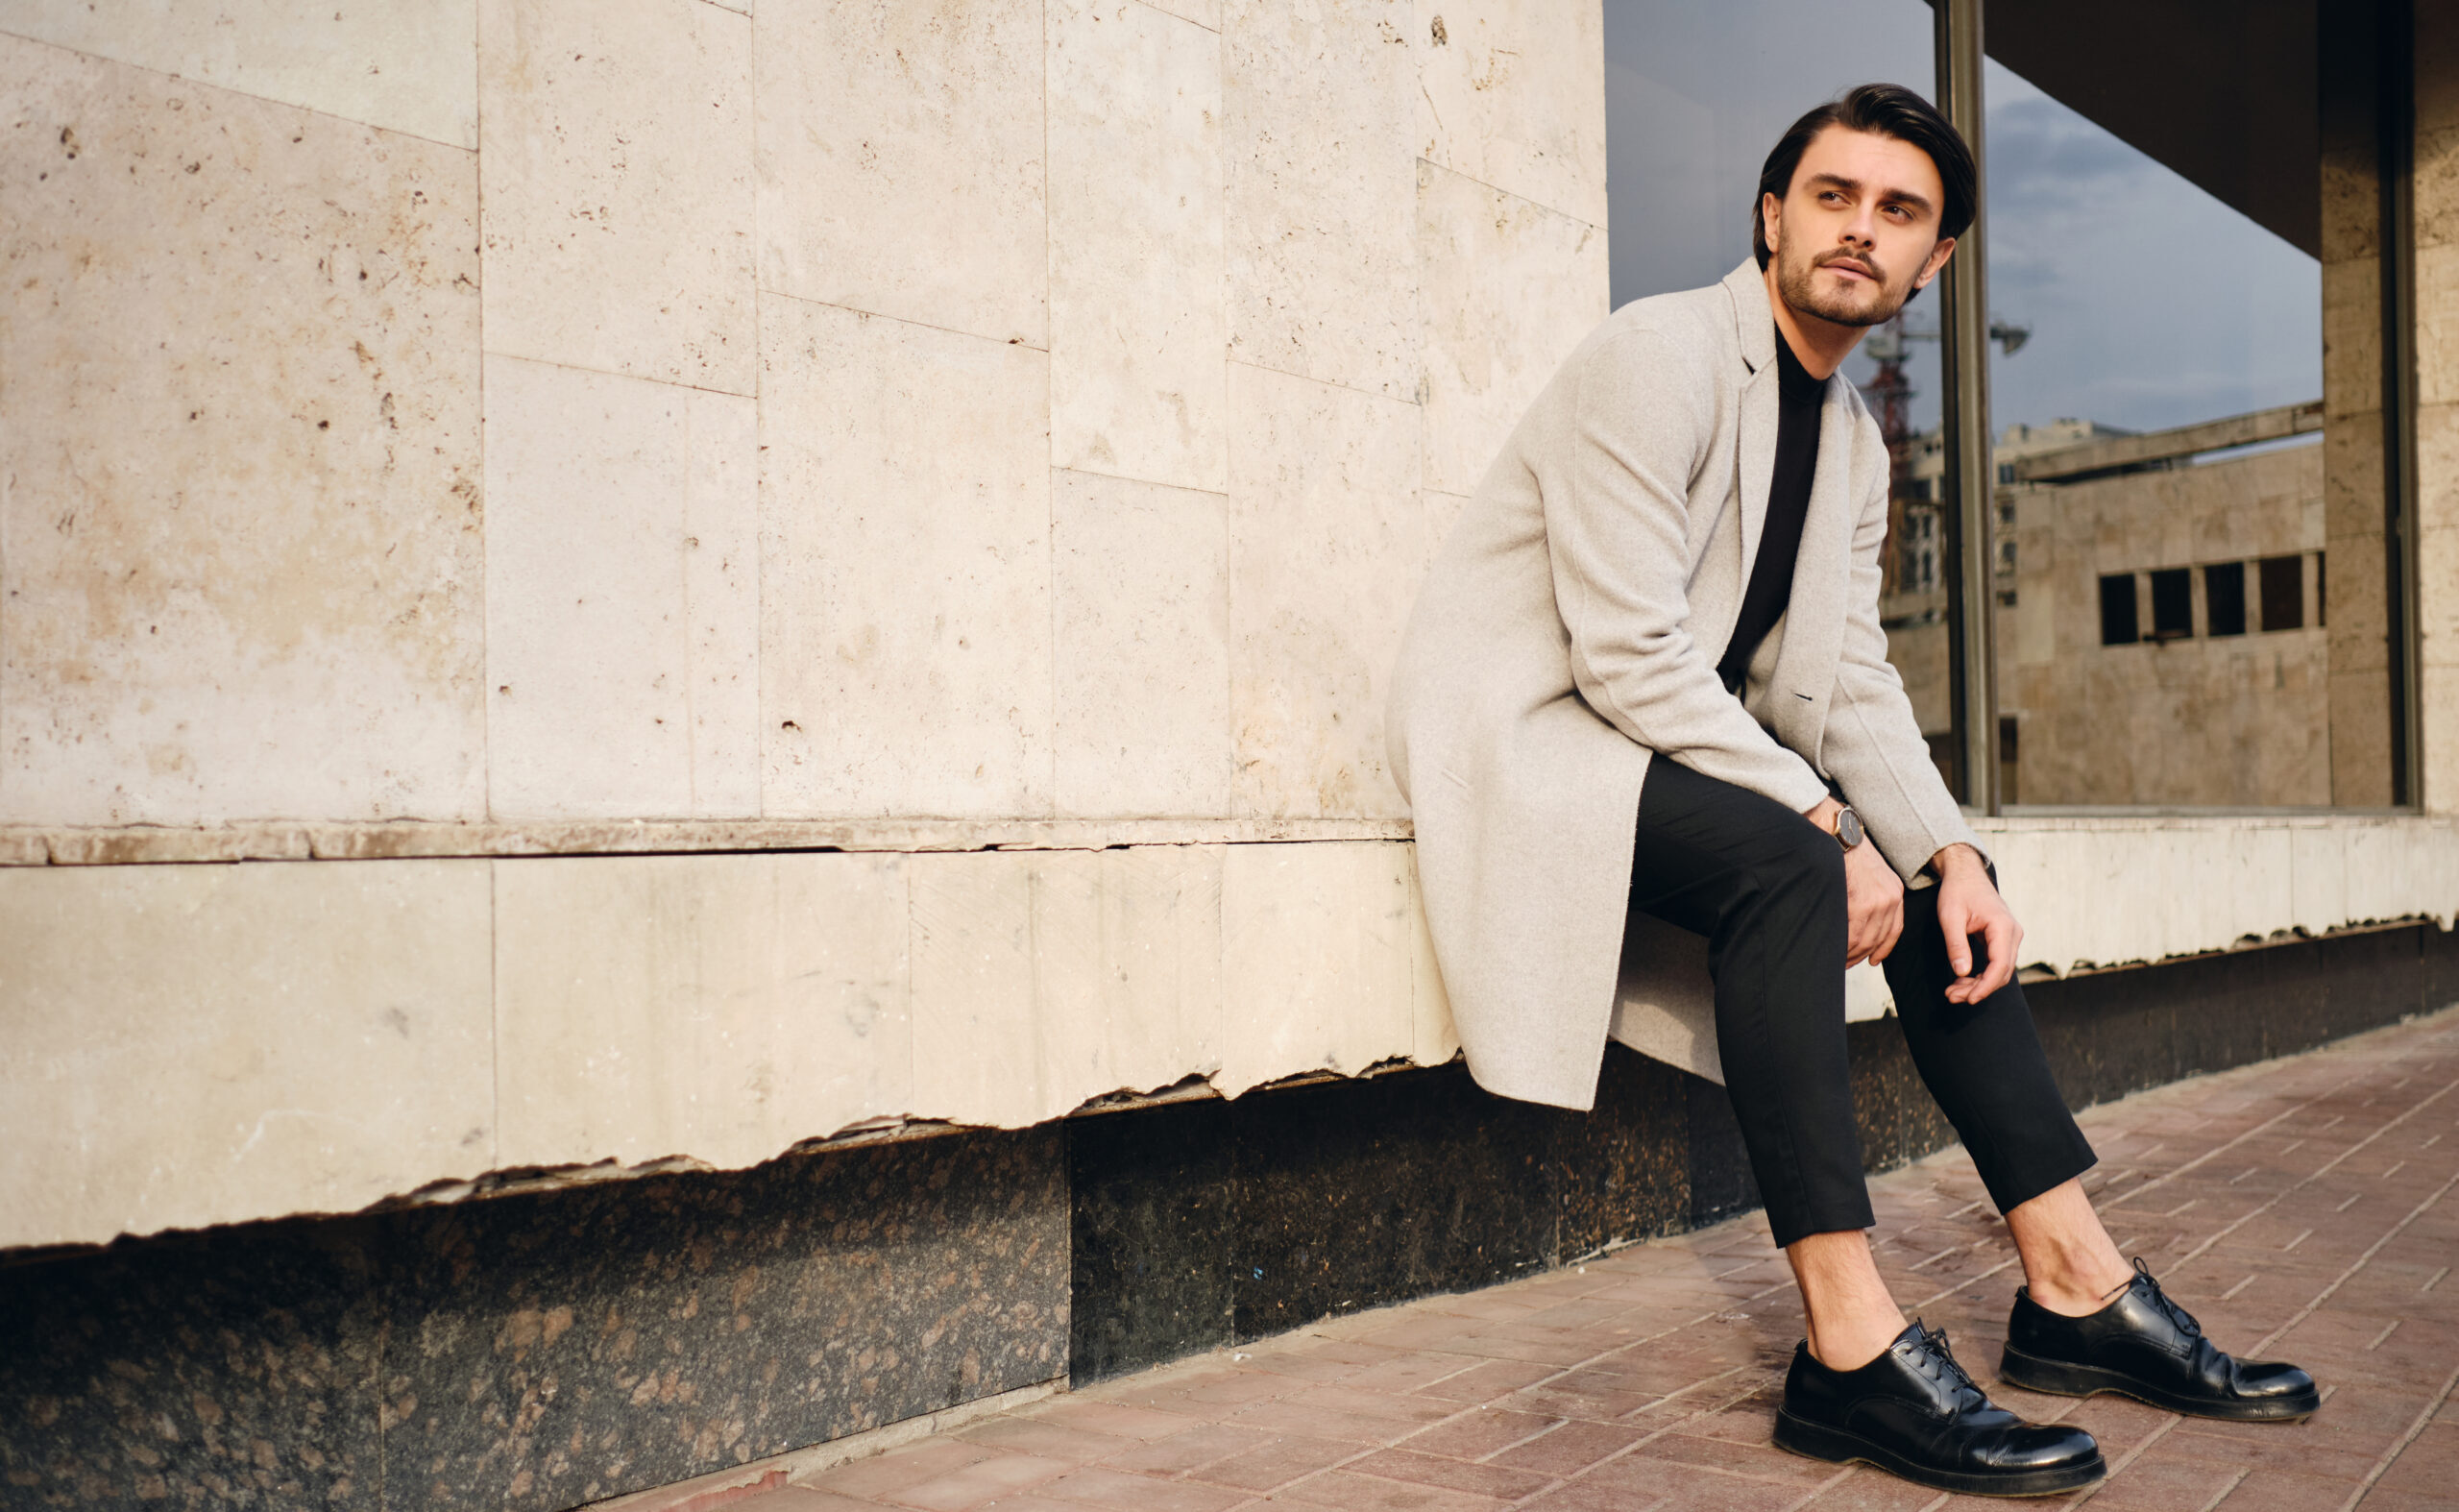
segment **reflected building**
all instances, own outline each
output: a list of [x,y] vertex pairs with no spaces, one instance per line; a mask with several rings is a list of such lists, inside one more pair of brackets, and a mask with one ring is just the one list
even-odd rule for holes
[[[2326,514],[2319,402],[2145,434],[2078,419],[2009,426],[1998,437],[1991,589],[1999,695],[1998,752],[2005,801],[2030,805],[2319,806],[2330,801],[2329,647],[2325,628]],[[1891,509],[1881,611],[1890,650],[1941,768],[1955,778],[1945,528],[1937,502],[1944,461],[1938,435],[1908,437]]]

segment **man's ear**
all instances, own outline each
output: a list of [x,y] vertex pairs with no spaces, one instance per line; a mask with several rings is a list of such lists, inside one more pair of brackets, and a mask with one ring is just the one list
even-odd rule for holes
[[1761,214],[1764,238],[1771,254],[1780,250],[1780,225],[1783,202],[1781,196],[1764,191]]
[[1947,262],[1957,244],[1956,238],[1948,237],[1936,242],[1914,281],[1914,289],[1926,288]]

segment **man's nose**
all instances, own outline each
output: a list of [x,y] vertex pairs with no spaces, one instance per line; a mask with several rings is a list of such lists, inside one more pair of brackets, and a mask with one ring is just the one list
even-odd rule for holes
[[1875,224],[1873,214],[1865,208],[1856,213],[1840,230],[1840,239],[1845,245],[1867,250],[1875,247]]

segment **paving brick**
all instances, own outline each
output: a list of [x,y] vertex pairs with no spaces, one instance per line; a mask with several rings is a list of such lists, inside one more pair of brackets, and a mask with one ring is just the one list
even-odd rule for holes
[[1064,1398],[1035,1409],[1032,1415],[1038,1420],[1107,1434],[1124,1440],[1148,1441],[1176,1436],[1187,1431],[1189,1425],[1185,1416],[1084,1397]]
[[1254,1492],[1266,1492],[1357,1457],[1362,1451],[1359,1444],[1296,1435],[1274,1436],[1261,1444],[1210,1464],[1196,1473],[1198,1478],[1213,1484]]
[[1205,1423],[1166,1437],[1141,1442],[1118,1451],[1102,1462],[1109,1468],[1166,1478],[1199,1471],[1204,1467],[1259,1447],[1277,1436],[1261,1430],[1232,1425]]
[[1556,1375],[1552,1368],[1524,1361],[1470,1361],[1467,1357],[1448,1354],[1429,1357],[1451,1364],[1453,1369],[1413,1390],[1417,1396],[1464,1403],[1491,1402]]
[[1270,1503],[1278,1506],[1330,1507],[1342,1512],[1497,1512],[1510,1504],[1491,1497],[1343,1472],[1334,1472],[1297,1483],[1275,1494]]
[[1628,1426],[1569,1421],[1538,1437],[1493,1455],[1488,1462],[1560,1477],[1573,1476],[1611,1456],[1623,1451],[1639,1441],[1646,1430]]
[[880,1499],[889,1494],[994,1455],[998,1451],[950,1438],[934,1439],[839,1466],[807,1478],[806,1485],[854,1499]]
[[1041,1493],[1055,1500],[1117,1512],[1223,1512],[1249,1500],[1244,1493],[1191,1481],[1158,1481],[1096,1466],[1073,1471],[1040,1488]]
[[971,1442],[1077,1464],[1098,1461],[1125,1448],[1129,1441],[1117,1435],[1066,1425],[1041,1416],[1003,1415],[963,1430],[960,1436]]
[[885,1495],[882,1500],[892,1505],[913,1508],[923,1512],[972,1512],[1011,1493],[1047,1482],[1070,1470],[1066,1462],[1028,1454],[1001,1453]]

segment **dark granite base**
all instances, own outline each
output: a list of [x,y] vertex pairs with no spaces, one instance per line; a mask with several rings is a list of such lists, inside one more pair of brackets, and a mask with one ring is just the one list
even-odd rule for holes
[[1588,1115],[1556,1114],[1556,1179],[1562,1205],[1559,1236],[1560,1258],[1568,1262],[1623,1243],[1688,1230],[1693,1226],[1694,1156],[1703,1146],[1691,1137],[1690,1099],[1694,1085],[1716,1093],[1714,1085],[1609,1041],[1594,1111]]
[[1073,1239],[1070,1366],[1077,1376],[1101,1378],[1233,1339],[1234,1206],[1231,1191],[1231,1103],[1206,1100],[1089,1117],[1068,1126]]
[[1070,1238],[1061,1128],[885,1145],[777,1161],[744,1172],[665,1177],[352,1219],[243,1226],[0,1270],[0,1507],[353,1509],[546,1512],[688,1477],[1059,1377],[1066,1370]]
[[1550,1110],[1487,1095],[1456,1065],[1362,1082],[1324,1084],[1239,1100],[1233,1108],[1237,1247],[1232,1271],[1236,1336],[1248,1340],[1397,1298],[1481,1285],[1555,1263],[1557,1202],[1552,1173]]
[[[1610,1046],[1594,1112],[1578,1115],[1487,1096],[1458,1065],[1087,1117],[1020,1134],[976,1133],[779,1160],[750,1171],[672,1176],[349,1219],[250,1225],[0,1268],[0,1508],[201,1508],[548,1512],[706,1473],[1059,1376],[1086,1381],[1342,1312],[1484,1283],[1747,1210],[1759,1201],[1723,1089]],[[2459,999],[2459,936],[2408,925],[2029,988],[2046,1051],[2078,1108],[2191,1074],[2294,1052]],[[1865,1164],[1885,1170],[1950,1140],[1890,1020],[1851,1027],[1850,1059]]]
[[399,1225],[391,1309],[401,1328],[386,1360],[385,1506],[555,1509],[686,1478],[1055,1378],[1064,1373],[1069,1237],[1060,1130],[929,1140],[774,1163],[734,1175],[658,1178],[418,1212]]
[[371,1258],[371,1221],[262,1224],[121,1247],[104,1254],[0,1269],[0,1508],[330,1509],[345,1512],[382,1506],[376,1385],[384,1327]]

